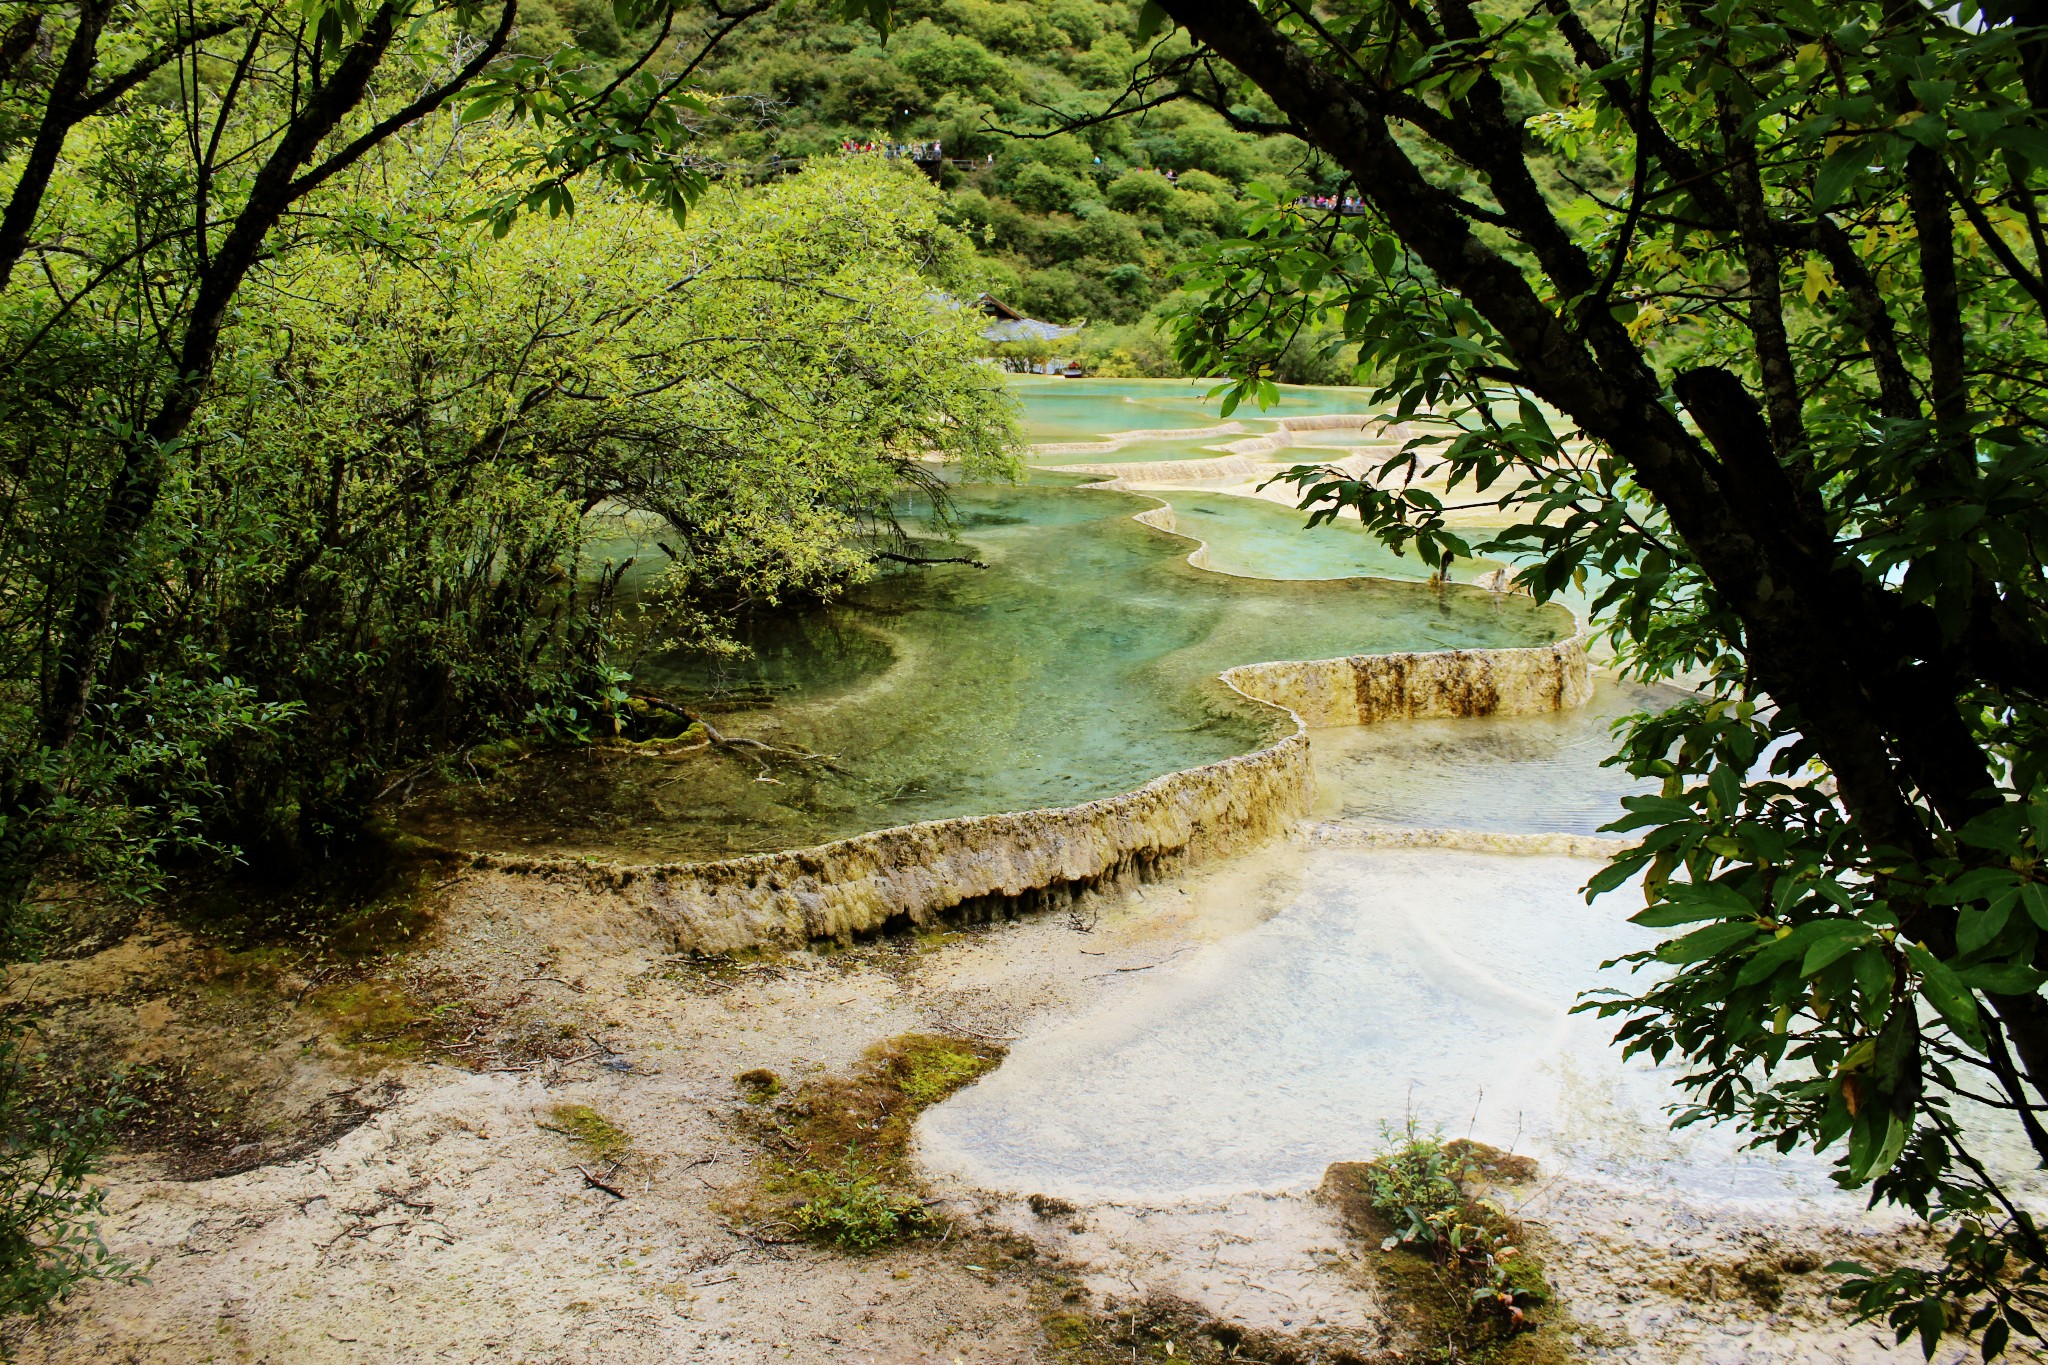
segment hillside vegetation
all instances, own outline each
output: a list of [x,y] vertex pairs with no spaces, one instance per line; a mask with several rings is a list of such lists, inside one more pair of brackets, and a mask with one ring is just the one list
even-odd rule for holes
[[[1090,325],[1078,348],[1102,373],[1178,374],[1155,319],[1172,295],[1178,270],[1241,229],[1248,187],[1260,183],[1288,195],[1315,187],[1314,169],[1300,142],[1238,133],[1213,111],[1184,101],[1070,133],[1052,133],[1062,113],[1102,108],[1125,87],[1142,54],[1132,0],[918,0],[898,8],[898,25],[886,41],[870,26],[837,19],[820,0],[790,0],[722,48],[705,82],[721,94],[706,132],[713,155],[734,166],[763,167],[780,158],[838,157],[845,144],[940,144],[946,217],[979,244],[983,287],[1034,317]],[[589,51],[604,52],[609,9],[590,0],[553,0],[562,32],[528,34],[530,43],[575,41]],[[1304,340],[1287,357],[1280,377],[1301,382],[1347,382],[1349,366],[1319,359],[1316,346]]]

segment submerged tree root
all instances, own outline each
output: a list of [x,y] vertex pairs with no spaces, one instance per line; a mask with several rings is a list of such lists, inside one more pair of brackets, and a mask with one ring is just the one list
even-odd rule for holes
[[683,722],[685,727],[679,734],[653,736],[643,740],[620,739],[596,743],[595,747],[603,751],[635,757],[675,761],[713,750],[754,755],[761,771],[757,780],[775,782],[765,759],[777,759],[816,766],[832,772],[845,773],[835,755],[822,754],[792,746],[780,746],[749,737],[725,734],[700,714],[651,694],[635,694],[629,701],[630,712],[639,717],[667,715]]

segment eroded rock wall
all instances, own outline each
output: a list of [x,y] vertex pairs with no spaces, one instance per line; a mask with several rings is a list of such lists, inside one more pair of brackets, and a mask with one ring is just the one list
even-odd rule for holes
[[[1228,479],[1245,480],[1269,478],[1291,467],[1296,462],[1271,458],[1288,447],[1286,440],[1257,436],[1222,448],[1234,452],[1209,459],[1047,466],[1050,472],[1095,475],[1105,481],[1083,487],[1123,490],[1134,490],[1156,485],[1171,485]],[[1376,449],[1327,460],[1309,459],[1301,462],[1322,465],[1355,480],[1371,477],[1388,458],[1389,449]],[[1326,448],[1310,454],[1328,454]]]
[[1134,483],[1171,483],[1223,479],[1247,479],[1267,473],[1271,467],[1269,461],[1245,455],[1221,455],[1215,458],[1121,463],[1083,463],[1046,466],[1051,472],[1094,475],[1109,481],[1094,487],[1122,488]]
[[1549,646],[1358,656],[1316,661],[1257,663],[1226,670],[1222,678],[1242,693],[1292,711],[1309,727],[1374,724],[1385,720],[1533,714],[1582,706],[1593,694],[1583,636]]
[[1114,452],[1137,441],[1164,439],[1197,439],[1243,433],[1246,429],[1241,422],[1227,421],[1210,426],[1198,428],[1135,429],[1110,434],[1098,441],[1036,443],[1031,447],[1039,454],[1089,454]]

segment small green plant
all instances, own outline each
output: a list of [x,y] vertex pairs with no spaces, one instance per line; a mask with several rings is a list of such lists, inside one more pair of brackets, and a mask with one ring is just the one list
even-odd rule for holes
[[1420,1135],[1411,1120],[1402,1134],[1384,1133],[1395,1144],[1376,1158],[1369,1167],[1372,1206],[1396,1228],[1382,1242],[1383,1251],[1410,1245],[1433,1254],[1456,1227],[1457,1214],[1466,1201],[1455,1174],[1455,1163],[1446,1150],[1441,1132]]
[[1529,1327],[1528,1310],[1547,1302],[1551,1294],[1537,1264],[1518,1248],[1518,1226],[1496,1202],[1471,1197],[1466,1185],[1480,1171],[1486,1149],[1466,1141],[1445,1142],[1440,1131],[1420,1132],[1411,1119],[1402,1129],[1384,1133],[1391,1146],[1365,1167],[1370,1206],[1393,1230],[1381,1240],[1381,1251],[1407,1250],[1435,1262],[1467,1298],[1472,1314],[1498,1320],[1511,1334]]
[[112,1087],[81,1104],[77,1095],[53,1101],[37,1095],[24,1049],[30,1026],[20,1021],[0,1022],[0,1318],[40,1313],[62,1300],[82,1282],[102,1278],[131,1284],[142,1277],[133,1265],[110,1252],[98,1235],[95,1219],[102,1211],[104,1192],[91,1181],[126,1103]]
[[827,1168],[800,1171],[796,1182],[807,1197],[787,1221],[801,1233],[852,1251],[867,1252],[931,1225],[931,1215],[915,1196],[887,1187],[873,1169],[864,1165],[856,1148],[849,1147],[844,1162]]

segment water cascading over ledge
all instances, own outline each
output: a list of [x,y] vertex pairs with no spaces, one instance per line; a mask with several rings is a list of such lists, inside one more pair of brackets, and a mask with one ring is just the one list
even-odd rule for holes
[[1309,812],[1315,792],[1306,730],[1311,726],[1370,724],[1389,719],[1532,714],[1584,705],[1592,690],[1582,637],[1547,646],[1371,655],[1237,666],[1220,675],[1239,694],[1288,714],[1294,732],[1257,751],[1159,777],[1128,793],[1067,807],[936,820],[876,831],[807,848],[705,862],[644,865],[476,854],[472,866],[575,883],[617,899],[653,925],[673,952],[719,953],[853,937],[898,922],[920,925],[968,907],[1007,904],[1015,909],[1176,865],[1229,854],[1284,833]]

